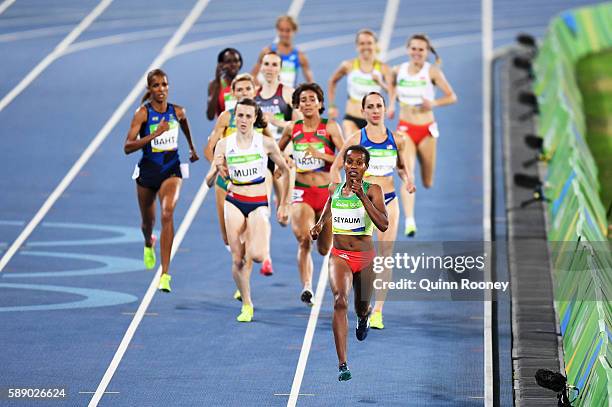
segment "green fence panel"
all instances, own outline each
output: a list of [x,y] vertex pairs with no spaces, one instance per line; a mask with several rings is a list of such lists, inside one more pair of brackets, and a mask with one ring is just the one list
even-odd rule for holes
[[574,404],[578,406],[612,406],[612,260],[605,207],[599,197],[598,169],[586,141],[586,122],[582,97],[575,75],[576,63],[587,55],[612,47],[612,3],[604,3],[596,6],[564,11],[551,20],[546,36],[534,64],[535,81],[533,87],[540,109],[537,126],[538,133],[543,139],[543,155],[548,165],[544,190],[549,202],[547,209],[549,218],[548,237],[550,243],[555,293],[555,301],[560,321],[560,329],[563,336],[564,357],[568,382],[579,389],[579,394]]

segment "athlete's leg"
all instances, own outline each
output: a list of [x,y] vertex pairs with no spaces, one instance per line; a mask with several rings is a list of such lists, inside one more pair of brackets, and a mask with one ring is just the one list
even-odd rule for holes
[[179,197],[180,188],[182,183],[182,178],[178,177],[170,177],[163,181],[158,193],[161,209],[161,221],[162,225],[161,234],[161,256],[162,274],[168,273],[171,252],[174,236],[174,231],[173,216],[175,207]]
[[419,160],[421,165],[421,170],[423,186],[426,188],[430,188],[433,186],[433,182],[435,170],[436,156],[436,151],[437,139],[431,136],[428,136],[419,144],[418,149]]
[[347,317],[348,305],[348,299],[350,294],[352,282],[352,273],[346,261],[336,256],[330,256],[329,265],[330,286],[334,297],[334,309],[332,321],[333,332],[339,365],[347,362],[347,343],[348,321]]
[[216,207],[219,225],[220,226],[221,236],[226,247],[229,244],[228,241],[227,235],[224,218],[224,206],[225,198],[227,194],[227,191],[215,184],[215,191]]
[[269,254],[270,230],[269,211],[269,207],[265,206],[261,206],[249,213],[246,222],[245,245],[246,253],[246,257],[258,263],[263,262]]
[[370,304],[373,291],[373,283],[376,276],[373,270],[372,263],[359,272],[353,274],[354,305],[356,314],[359,318],[363,318],[367,317],[371,309]]
[[[328,220],[323,226],[322,230],[317,239],[317,245],[318,251],[323,257],[329,253],[332,243],[333,238],[331,220]],[[315,216],[315,220],[320,218],[321,213],[317,213]]]
[[232,256],[232,276],[241,295],[243,304],[252,305],[250,293],[250,287],[247,263],[245,259],[245,246],[241,240],[241,236],[245,230],[246,226],[246,220],[240,210],[232,203],[225,201],[225,206],[224,210],[225,216],[225,225]]
[[314,226],[315,218],[315,212],[307,203],[293,203],[291,207],[291,226],[294,234],[298,242],[297,259],[301,282],[304,288],[312,289],[313,262],[311,252],[312,241],[310,235],[310,229]]
[[[377,256],[393,257],[394,243],[397,237],[397,233],[399,220],[399,205],[397,199],[395,199],[386,206],[389,221],[388,228],[385,232],[377,231],[378,247]],[[383,307],[387,292],[387,290],[377,290],[374,312],[382,312]],[[391,281],[393,268],[386,268],[376,276],[384,281]]]
[[[404,138],[406,151],[407,162],[405,163],[406,167],[406,171],[412,178],[414,180],[415,165],[417,157],[417,148],[411,138],[407,134]],[[415,193],[410,194],[406,189],[404,182],[399,192],[405,218],[414,220]]]
[[151,247],[153,242],[151,238],[155,221],[155,203],[156,191],[142,186],[137,183],[137,194],[141,217],[141,229],[145,242],[145,247]]
[[137,192],[138,200],[141,216],[141,230],[143,234],[145,245],[143,252],[143,261],[146,269],[154,269],[156,262],[156,257],[154,248],[153,248],[155,241],[152,234],[155,221],[155,205],[156,191],[142,186],[137,183]]
[[[274,174],[271,170],[275,167],[271,165],[269,160],[265,178],[266,192],[269,207],[271,212],[278,207],[278,200],[280,195],[278,191],[276,186],[276,182]],[[271,258],[269,236],[268,239],[267,245],[268,249],[264,256],[260,270],[261,275],[269,276],[273,274],[273,270]],[[274,199],[272,199],[272,192],[274,192]]]

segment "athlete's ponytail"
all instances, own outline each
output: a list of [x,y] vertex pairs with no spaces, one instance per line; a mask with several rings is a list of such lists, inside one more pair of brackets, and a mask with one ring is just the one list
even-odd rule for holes
[[419,40],[423,41],[427,43],[428,50],[435,56],[435,64],[439,66],[441,66],[442,62],[441,58],[433,46],[429,38],[426,34],[422,33],[418,33],[413,35],[408,39],[406,47],[409,47],[412,40]]
[[159,69],[155,69],[147,73],[147,89],[141,100],[141,104],[143,104],[147,101],[148,101],[151,95],[150,91],[148,89],[151,85],[153,81],[154,77],[158,76],[161,77],[167,77],[166,73],[163,70]]
[[255,111],[256,119],[255,117],[254,127],[259,128],[266,128],[268,124],[259,105],[252,99],[248,98],[243,98],[238,101],[236,105],[235,112],[237,112],[238,105],[242,105],[254,107]]

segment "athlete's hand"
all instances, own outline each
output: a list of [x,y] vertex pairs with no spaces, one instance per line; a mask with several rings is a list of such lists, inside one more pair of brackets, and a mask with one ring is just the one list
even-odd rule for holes
[[394,119],[395,113],[395,103],[389,105],[387,112],[387,118],[391,120]]
[[154,138],[158,137],[169,129],[169,125],[165,118],[162,118],[157,127],[155,131]]
[[276,168],[273,175],[274,177],[274,179],[280,179],[282,176],[283,172],[280,168]]
[[287,154],[283,154],[283,156],[288,167],[291,169],[295,168],[295,163],[293,159]]
[[220,176],[227,178],[228,176],[228,172],[225,157],[224,155],[220,154],[215,157],[213,163],[217,168],[217,170]]
[[215,81],[220,82],[221,77],[223,73],[224,69],[223,63],[218,63],[216,67],[215,74]]
[[288,202],[283,204],[279,205],[277,211],[277,219],[280,225],[284,227],[288,225],[289,221],[289,206]]
[[194,162],[199,160],[199,157],[197,153],[194,149],[191,149],[190,152],[190,158],[189,156],[190,162]]
[[310,233],[312,240],[317,240],[318,237],[322,230],[323,226],[321,223],[317,223],[311,228]]
[[372,78],[379,86],[384,87],[385,87],[384,79],[383,78],[381,73],[377,71],[372,71]]
[[353,179],[355,178],[350,178],[349,181],[350,181],[350,185],[351,191],[357,195],[361,200],[365,197],[365,193],[363,189],[363,182],[360,178],[360,180]]
[[321,158],[321,153],[313,147],[311,146],[313,145],[308,145],[307,150],[306,148],[307,157],[310,156],[314,158],[319,159]]
[[410,178],[408,178],[405,183],[406,190],[411,194],[415,192],[416,192],[416,187],[412,179]]
[[332,105],[329,109],[328,114],[329,119],[334,120],[338,118],[338,111],[337,107],[333,106]]
[[421,105],[421,110],[424,111],[430,111],[433,109],[434,105],[433,101],[423,98],[423,101]]

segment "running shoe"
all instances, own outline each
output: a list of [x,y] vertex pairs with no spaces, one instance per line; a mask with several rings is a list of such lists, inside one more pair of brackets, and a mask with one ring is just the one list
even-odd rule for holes
[[408,237],[414,237],[415,235],[417,230],[416,225],[414,218],[406,218],[405,225],[405,235]]
[[239,301],[242,301],[242,299],[240,291],[237,289],[233,295],[233,298]]
[[301,294],[301,301],[310,306],[314,306],[313,297],[313,292],[308,288],[304,288],[304,289]]
[[269,276],[273,275],[273,270],[272,263],[270,259],[265,259],[262,264],[260,271],[261,274],[265,276]]
[[167,293],[171,292],[170,281],[171,281],[171,277],[169,274],[165,273],[161,275],[159,284],[158,288],[160,291],[167,292]]
[[366,339],[368,332],[370,328],[370,321],[369,314],[364,317],[359,317],[358,320],[356,330],[356,336],[359,341],[362,341]]
[[253,317],[254,311],[253,306],[251,305],[244,304],[241,308],[241,312],[237,318],[236,318],[238,322],[251,322]]
[[380,330],[384,329],[383,319],[382,312],[380,311],[374,311],[370,319],[370,327],[374,329],[380,329]]
[[341,381],[347,381],[351,379],[352,377],[350,370],[349,370],[346,362],[343,363],[339,365],[339,371],[338,380]]
[[154,268],[156,263],[155,246],[156,239],[157,239],[155,235],[151,235],[151,241],[152,243],[151,247],[144,246],[144,253],[143,258],[146,269],[150,269],[149,270]]

